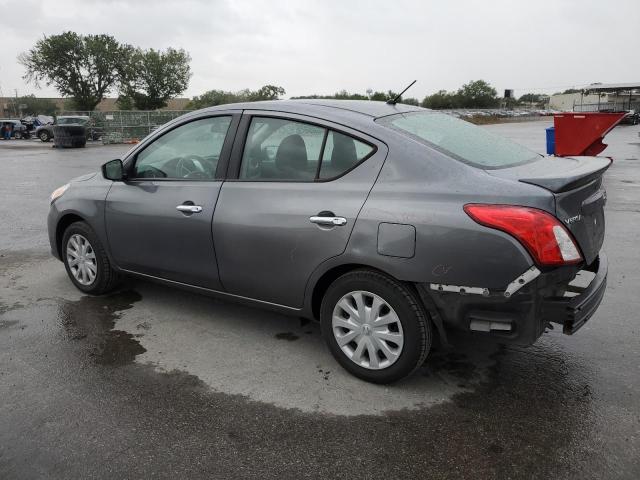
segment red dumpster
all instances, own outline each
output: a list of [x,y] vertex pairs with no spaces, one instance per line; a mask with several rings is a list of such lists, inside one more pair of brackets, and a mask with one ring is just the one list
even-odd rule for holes
[[614,127],[619,123],[626,114],[625,112],[617,113],[587,112],[581,113],[569,112],[554,115],[555,139],[555,155],[560,156],[596,156],[608,146],[602,142],[603,137]]

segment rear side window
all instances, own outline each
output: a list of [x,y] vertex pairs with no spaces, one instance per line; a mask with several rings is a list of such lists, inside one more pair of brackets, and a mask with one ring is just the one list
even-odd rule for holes
[[276,118],[265,118],[257,117],[252,120],[243,155],[240,178],[248,180],[274,180],[313,181],[315,178],[326,129],[305,123]]
[[289,181],[300,182],[332,179],[347,172],[375,151],[373,146],[341,133],[319,126],[297,121],[280,118],[262,117],[254,117],[249,128],[240,170],[239,179],[253,181]]
[[324,150],[321,167],[319,175],[319,179],[327,179],[339,176],[354,167],[361,161],[372,153],[374,149],[372,146],[346,135],[331,130],[328,135]]
[[428,112],[415,112],[384,117],[375,121],[381,124],[398,131],[416,140],[432,147],[460,161],[482,169],[494,169],[510,167],[532,162],[541,158],[538,154],[522,146],[503,137],[492,135],[485,130],[470,123],[445,114]]

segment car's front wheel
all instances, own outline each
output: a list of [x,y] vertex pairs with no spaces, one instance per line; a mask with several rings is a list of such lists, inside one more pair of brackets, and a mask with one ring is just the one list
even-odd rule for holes
[[40,131],[38,135],[39,139],[43,142],[47,142],[49,141],[51,137],[49,133],[46,131]]
[[86,293],[98,295],[107,292],[113,288],[117,281],[117,274],[111,265],[103,246],[96,235],[86,222],[75,222],[66,229],[63,236],[61,253],[68,275],[75,286],[80,290]]
[[416,293],[406,285],[384,274],[370,270],[357,270],[341,276],[330,285],[323,299],[320,313],[323,335],[334,357],[347,371],[360,378],[373,383],[391,383],[410,375],[424,362],[431,346],[432,328],[427,314]]

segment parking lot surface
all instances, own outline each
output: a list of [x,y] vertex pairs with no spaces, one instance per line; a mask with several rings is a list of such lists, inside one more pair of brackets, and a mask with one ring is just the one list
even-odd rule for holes
[[[84,149],[58,150],[37,141],[0,142],[0,442],[0,478],[474,478],[638,478],[640,474],[640,328],[638,322],[640,279],[640,140],[637,127],[623,126],[614,129],[605,140],[615,161],[604,178],[608,193],[606,249],[610,265],[607,293],[598,313],[574,337],[564,336],[556,327],[529,348],[498,345],[481,336],[453,335],[453,350],[435,349],[415,376],[389,387],[367,384],[343,372],[326,350],[317,325],[137,280],[127,280],[119,291],[104,297],[84,296],[72,286],[61,263],[50,256],[46,230],[49,193],[69,179],[97,169],[104,161],[121,156],[129,146],[90,146]],[[483,127],[543,152],[545,121]]]

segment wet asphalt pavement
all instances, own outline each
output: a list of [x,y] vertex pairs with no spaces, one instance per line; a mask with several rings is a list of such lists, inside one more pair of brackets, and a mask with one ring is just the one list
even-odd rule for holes
[[[71,285],[61,264],[49,255],[45,224],[49,192],[69,179],[95,169],[106,160],[120,156],[128,147],[118,146],[59,151],[35,142],[0,142],[0,446],[0,479],[71,478],[610,478],[640,478],[640,296],[640,140],[637,127],[622,126],[606,137],[615,161],[605,178],[608,193],[606,250],[611,264],[606,297],[597,313],[575,336],[563,336],[557,329],[546,333],[532,348],[502,346],[479,336],[453,336],[453,350],[434,349],[416,376],[389,387],[369,385],[345,374],[325,350],[317,325],[140,281],[126,281],[119,291],[104,297],[83,296]],[[484,127],[543,151],[546,121]]]

